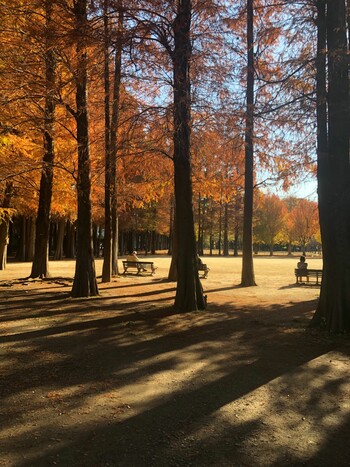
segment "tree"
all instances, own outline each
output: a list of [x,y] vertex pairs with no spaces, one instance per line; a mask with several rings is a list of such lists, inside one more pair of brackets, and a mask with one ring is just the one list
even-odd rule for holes
[[174,164],[175,198],[176,207],[175,218],[178,254],[177,259],[177,274],[178,278],[175,301],[175,309],[183,311],[194,311],[200,309],[205,309],[206,305],[198,273],[196,246],[193,212],[192,197],[191,160],[190,158],[191,108],[189,65],[191,54],[191,40],[190,35],[191,25],[192,5],[190,0],[184,0],[177,3],[177,12],[173,23],[174,41],[174,49],[171,55],[173,66],[174,92]]
[[317,233],[319,229],[319,224],[317,207],[317,203],[303,199],[299,199],[297,203],[290,212],[289,215],[291,237],[299,244],[302,249],[304,256],[306,253],[306,246]]
[[9,231],[9,223],[14,213],[14,209],[10,209],[10,203],[13,189],[13,185],[11,181],[7,181],[2,203],[2,207],[0,209],[0,270],[4,270],[6,266],[7,260],[7,247],[9,239],[8,235]]
[[86,38],[88,34],[87,9],[87,0],[75,0],[73,10],[75,22],[75,31],[77,68],[75,73],[76,93],[76,110],[75,115],[77,127],[78,161],[77,198],[78,202],[76,262],[75,274],[72,292],[72,297],[85,297],[98,295],[98,290],[93,252],[92,239],[92,231],[91,200],[90,198],[91,190],[88,122],[87,81],[87,47]]
[[253,205],[254,161],[254,8],[253,0],[247,0],[247,78],[246,101],[245,157],[245,178],[243,232],[243,248],[242,269],[241,286],[256,286],[255,279],[253,261]]
[[110,40],[108,0],[104,0],[103,7],[104,37],[103,51],[104,53],[104,99],[105,121],[105,198],[104,233],[103,256],[102,282],[110,282],[112,275],[112,225],[111,202],[111,142],[110,109],[110,73],[109,52]]
[[118,205],[117,194],[117,134],[120,121],[120,102],[121,80],[121,72],[122,60],[124,17],[122,0],[118,0],[117,8],[118,12],[117,35],[115,48],[114,69],[113,92],[113,98],[111,122],[110,147],[111,153],[110,175],[111,195],[111,211],[112,233],[112,274],[118,274],[118,218],[117,209]]
[[45,0],[44,6],[45,22],[45,84],[44,136],[44,151],[43,164],[40,184],[39,201],[36,222],[36,230],[34,255],[30,277],[33,278],[39,277],[41,278],[49,276],[48,259],[48,244],[50,224],[50,214],[53,184],[54,143],[55,96],[55,82],[56,54],[54,46],[55,42],[55,37],[53,29],[52,12],[52,2],[49,0]]
[[[349,44],[347,40],[346,5],[345,0],[319,0],[317,4],[318,18],[317,100],[318,120],[318,186],[320,219],[323,254],[323,276],[320,297],[312,325],[325,327],[330,333],[350,332],[350,243],[350,182],[349,137],[350,118],[349,111]],[[325,37],[327,42],[328,58],[327,63],[324,57],[325,51]],[[324,78],[328,73],[328,81]]]
[[285,212],[286,209],[284,204],[277,195],[264,195],[255,213],[256,222],[254,228],[254,237],[270,246],[270,256],[273,256],[273,247],[275,242],[283,227]]

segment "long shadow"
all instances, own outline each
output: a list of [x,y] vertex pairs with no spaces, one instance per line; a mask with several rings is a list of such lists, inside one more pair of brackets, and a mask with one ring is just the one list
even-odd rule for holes
[[234,285],[226,287],[211,289],[205,289],[205,293],[225,291],[230,290],[234,290],[242,288],[240,285]]
[[116,295],[115,299],[119,299],[132,298],[152,296],[159,294],[174,292],[176,291],[176,287],[170,287],[172,288],[154,290],[154,289],[147,291],[134,294],[132,294]]
[[[6,377],[0,387],[1,398],[42,387],[55,388],[89,386],[70,399],[70,409],[74,410],[103,383],[108,381],[115,388],[131,385],[161,371],[177,368],[180,362],[173,352],[190,348],[197,361],[215,361],[218,376],[210,382],[195,378],[185,389],[173,390],[171,394],[155,397],[151,406],[122,420],[117,420],[64,428],[57,422],[55,428],[30,427],[5,443],[6,448],[27,455],[29,459],[18,462],[15,467],[53,465],[66,466],[136,466],[235,466],[234,459],[240,449],[240,442],[252,433],[261,422],[257,419],[246,423],[225,426],[222,433],[213,433],[216,412],[224,406],[332,349],[335,344],[324,341],[310,343],[310,337],[300,331],[296,334],[288,335],[277,329],[268,328],[264,322],[253,317],[251,307],[225,309],[217,304],[212,304],[207,312],[196,314],[200,318],[195,326],[191,325],[192,314],[178,313],[170,308],[156,308],[138,313],[148,301],[136,301],[135,311],[129,310],[134,304],[129,300],[116,304],[115,297],[99,301],[100,312],[113,309],[123,314],[118,316],[57,325],[48,328],[2,337],[0,341],[21,355],[19,362]],[[291,314],[297,312],[301,316],[311,310],[316,301],[310,300],[304,308],[292,304],[287,307],[274,306],[270,313]],[[160,336],[153,334],[147,338],[142,334],[145,329],[155,330],[171,317],[183,326],[172,331],[170,325]],[[233,345],[237,348],[245,345],[245,353],[239,355],[249,360],[248,364],[233,360],[228,351],[226,360],[222,358]],[[58,360],[42,362],[35,360],[43,351],[57,355]],[[21,414],[33,407],[17,407],[12,410],[21,420]],[[206,435],[194,442],[190,441],[191,436],[203,429]],[[49,439],[62,439],[62,446],[53,446]],[[209,343],[221,343],[215,351]],[[254,307],[255,312],[265,308]],[[211,448],[208,456],[208,442]]]
[[[251,364],[238,365],[233,369],[228,366],[226,374],[192,389],[182,390],[163,401],[161,399],[156,406],[118,422],[104,425],[71,430],[67,429],[68,444],[64,447],[51,450],[49,455],[38,453],[28,461],[18,464],[22,467],[32,465],[38,466],[47,465],[48,460],[53,459],[61,466],[70,465],[115,465],[119,466],[178,465],[184,466],[195,465],[222,465],[222,438],[217,439],[211,451],[212,459],[204,458],[208,450],[199,440],[194,451],[200,456],[193,465],[193,452],[182,448],[181,440],[189,437],[208,424],[212,423],[215,412],[272,380],[284,374],[286,370],[284,359],[286,348],[280,347],[278,355],[272,357],[269,349],[264,349]],[[295,354],[292,362],[288,368],[289,371],[324,353],[327,349],[306,349],[304,353]],[[231,427],[231,436],[234,441],[242,439],[252,432],[258,422],[254,421]],[[236,441],[225,448],[225,456],[233,462],[226,465],[235,465],[234,458],[238,448]],[[46,433],[40,432],[38,438],[43,440]],[[83,452],[88,462],[82,462]],[[95,448],[100,445],[103,452],[102,457],[100,449]],[[203,449],[202,459],[200,453]]]
[[[104,285],[103,290],[126,288],[135,288],[135,287],[139,288],[145,286],[152,286],[165,283],[175,283],[172,281],[167,280],[169,279],[159,278],[152,278],[152,280],[151,281],[143,282],[137,282],[133,283],[125,284],[121,282],[116,282],[112,281],[110,284],[112,285],[105,286]],[[121,275],[120,280],[122,277]]]
[[[62,315],[69,313],[79,313],[81,309],[82,304],[90,305],[94,302],[99,304],[101,311],[105,310],[120,311],[133,307],[139,309],[145,306],[159,302],[166,302],[173,299],[168,297],[162,297],[154,298],[151,302],[146,298],[152,293],[146,292],[145,294],[125,295],[117,295],[113,297],[108,297],[101,295],[95,297],[75,299],[71,298],[69,293],[56,291],[52,293],[37,293],[31,296],[26,295],[24,299],[18,299],[12,296],[13,300],[9,298],[0,302],[0,311],[2,308],[6,311],[0,316],[0,322],[18,321],[28,318],[28,312],[23,312],[23,310],[30,310],[30,317],[52,317]],[[84,313],[97,313],[95,308],[90,310],[84,310]],[[60,307],[64,300],[65,309],[55,309],[55,307]],[[141,296],[145,296],[145,300],[136,299]],[[167,289],[162,292],[167,293],[173,289]],[[17,295],[22,297],[22,293]],[[131,299],[135,296],[135,301]],[[162,293],[161,289],[158,293]],[[47,306],[47,310],[43,309]],[[20,314],[17,310],[21,310]],[[35,311],[32,311],[34,307]]]
[[[17,292],[9,297],[9,295],[0,302],[0,309],[3,313],[2,317],[0,321],[5,321],[9,319],[9,314],[16,312],[14,319],[19,319],[28,318],[28,314],[19,315],[18,310],[30,310],[30,316],[40,315],[41,307],[49,304],[51,309],[58,305],[64,300],[70,297],[69,292],[57,291],[51,293],[45,292],[35,292],[27,295],[22,292]],[[33,309],[37,310],[33,314]]]
[[[266,337],[266,328],[249,328],[245,331],[247,310],[236,311],[233,317],[224,321],[204,322],[196,329],[192,328],[119,347],[118,340],[125,335],[126,330],[116,326],[122,322],[117,319],[90,321],[84,325],[56,326],[54,334],[31,335],[32,355],[27,355],[30,363],[37,352],[50,350],[65,355],[65,359],[54,366],[50,363],[20,368],[7,377],[5,395],[15,391],[22,392],[43,385],[57,389],[90,383],[92,394],[96,385],[104,381],[112,381],[114,389],[129,384],[133,384],[147,376],[177,365],[176,359],[172,356],[161,362],[149,364],[140,369],[138,363],[142,361],[201,343],[202,347],[197,356],[199,360],[213,358],[213,351],[207,344],[211,341],[234,342],[237,347],[254,336],[248,355],[256,358],[249,364],[242,364],[228,360],[221,363],[221,368],[216,379],[208,382],[194,381],[194,385],[174,392],[169,396],[158,397],[151,407],[122,420],[78,427],[54,428],[37,427],[6,442],[6,449],[21,451],[26,455],[31,452],[29,459],[18,462],[18,466],[42,466],[46,465],[73,466],[145,466],[234,465],[234,459],[240,449],[240,442],[250,435],[262,421],[256,420],[227,427],[222,433],[213,434],[211,426],[215,423],[215,414],[218,410],[257,388],[332,349],[331,344],[309,345],[308,337],[299,337],[300,350],[296,352],[295,336],[288,336],[275,332]],[[174,312],[158,309],[140,316],[134,314],[134,323],[147,322],[170,316]],[[207,435],[195,443],[189,441],[192,435],[203,428]],[[90,393],[86,392],[75,396],[71,409]],[[63,446],[50,446],[48,439],[64,439]],[[126,376],[122,371],[126,365],[133,370]],[[225,349],[221,347],[215,352],[220,356]],[[33,455],[31,451],[33,444],[38,447]],[[16,416],[21,417],[20,407]],[[186,313],[178,317],[186,319]],[[211,447],[208,458],[208,442]]]
[[321,285],[322,284],[310,283],[293,283],[291,284],[279,287],[278,290],[282,290],[289,289],[306,287],[309,288],[309,287],[316,288],[320,289]]
[[[100,328],[108,328],[116,324],[133,321],[144,321],[151,322],[155,319],[160,319],[168,315],[179,314],[171,309],[163,309],[163,308],[142,314],[134,312],[120,315],[120,316],[96,319],[86,321],[71,323],[65,325],[55,326],[48,328],[14,334],[4,336],[0,336],[0,344],[8,342],[25,341],[34,339],[79,331],[88,331]],[[125,304],[120,304],[120,310],[125,310]],[[68,314],[66,310],[64,314]]]
[[[161,354],[174,351],[189,346],[196,345],[202,342],[215,342],[218,338],[223,339],[240,331],[244,331],[244,335],[247,339],[254,335],[254,341],[261,339],[263,345],[266,346],[264,333],[266,328],[261,322],[258,328],[257,323],[249,318],[249,308],[236,310],[230,313],[222,313],[223,318],[222,322],[203,314],[203,320],[195,331],[184,324],[180,330],[170,330],[162,335],[143,341],[124,345],[119,349],[119,339],[129,331],[136,331],[141,325],[141,330],[148,328],[152,330],[165,319],[178,316],[179,321],[190,318],[192,314],[179,313],[170,308],[157,308],[141,313],[135,312],[127,313],[114,317],[95,319],[63,325],[56,325],[47,328],[4,336],[0,337],[0,344],[16,343],[18,349],[25,348],[29,342],[36,346],[36,351],[40,349],[49,350],[53,353],[63,353],[64,358],[62,362],[63,368],[76,358],[76,353],[93,346],[99,348],[99,341],[104,340],[114,342],[111,345],[114,364],[118,363],[119,357],[124,359],[128,355],[127,362],[131,365],[140,359],[147,359],[159,353]],[[14,386],[21,388],[20,381],[26,381],[29,373],[25,372],[26,378],[23,378],[22,370],[12,373],[13,380],[16,384],[6,384],[11,392]],[[40,380],[40,373],[45,374],[45,367],[38,368],[34,367],[29,380]],[[277,328],[273,334],[275,339],[280,339]],[[67,355],[65,348],[72,349],[72,356]],[[74,345],[72,345],[72,333],[75,333]],[[211,355],[209,350],[206,357]],[[114,355],[117,351],[118,358]]]

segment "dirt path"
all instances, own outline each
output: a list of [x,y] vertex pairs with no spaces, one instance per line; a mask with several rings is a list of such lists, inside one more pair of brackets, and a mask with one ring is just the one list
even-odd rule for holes
[[[315,308],[319,291],[318,287],[296,286],[293,274],[296,258],[257,258],[255,262],[257,287],[239,289],[241,260],[234,258],[207,258],[211,272],[203,284],[210,305],[205,312],[178,314],[173,311],[174,284],[165,281],[170,259],[159,257],[154,259],[158,267],[155,277],[121,277],[109,284],[100,284],[100,297],[80,300],[70,298],[71,281],[75,265],[68,260],[51,264],[51,271],[57,279],[46,281],[18,280],[30,274],[30,264],[9,264],[7,271],[0,271],[0,367],[1,421],[0,466],[124,466],[132,467],[167,466],[350,466],[350,383],[349,342],[342,340],[331,340],[304,330]],[[307,260],[310,267],[321,267],[320,259]],[[97,272],[101,270],[102,261],[97,261]]]

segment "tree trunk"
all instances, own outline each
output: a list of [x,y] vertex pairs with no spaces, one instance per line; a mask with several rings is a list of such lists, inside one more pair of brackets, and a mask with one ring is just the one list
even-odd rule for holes
[[[312,325],[323,326],[330,332],[335,333],[350,331],[350,257],[349,253],[350,223],[350,176],[349,153],[349,129],[350,125],[349,108],[349,81],[347,57],[348,47],[346,32],[346,13],[344,0],[319,1],[317,2],[318,12],[318,43],[317,76],[318,168],[318,183],[319,207],[323,255],[323,273],[321,291],[317,309],[312,321]],[[325,56],[326,38],[328,53],[328,91],[326,87],[326,77],[327,73]],[[326,96],[327,96],[328,114],[327,118]]]
[[30,277],[34,278],[41,277],[39,278],[49,277],[48,248],[50,225],[50,215],[52,194],[53,180],[54,144],[55,93],[55,73],[56,63],[55,52],[53,46],[52,27],[53,29],[51,16],[52,10],[52,2],[49,0],[45,0],[46,27],[45,74],[46,89],[45,104],[44,129],[44,152],[43,163],[40,184],[39,202],[36,223],[36,233],[35,240],[34,255]]
[[173,232],[172,251],[172,255],[171,262],[168,275],[168,280],[170,281],[177,282],[178,276],[177,264],[178,260],[178,248],[177,243],[176,226],[175,222],[176,214],[176,207],[174,207],[174,221]]
[[104,88],[105,132],[105,225],[103,259],[102,282],[110,282],[112,278],[112,224],[111,201],[111,148],[110,141],[111,137],[110,128],[110,84],[109,61],[109,33],[108,10],[108,0],[104,0],[104,74]]
[[65,231],[66,222],[65,219],[60,219],[58,223],[57,235],[56,242],[56,247],[54,256],[53,260],[62,260],[63,258],[63,246]]
[[184,0],[177,3],[177,13],[173,23],[174,39],[175,44],[172,56],[173,62],[174,92],[174,171],[176,210],[175,217],[178,248],[177,269],[178,277],[174,309],[185,312],[205,309],[206,305],[198,273],[192,197],[192,185],[190,152],[191,108],[189,64],[191,53],[191,46],[190,29],[192,9],[191,0]]
[[19,261],[25,261],[26,255],[26,229],[27,225],[26,223],[26,219],[22,214],[19,218],[18,226],[19,228],[19,238],[18,249],[16,255],[16,260]]
[[152,230],[150,234],[150,253],[153,255],[157,254],[156,253],[156,234],[155,230]]
[[92,236],[93,250],[93,254],[95,258],[98,256],[98,225],[94,223],[92,225]]
[[111,123],[111,135],[110,139],[111,149],[111,159],[110,163],[111,177],[111,201],[112,231],[112,275],[119,275],[118,264],[118,217],[117,186],[117,134],[119,123],[120,92],[121,80],[122,53],[123,39],[123,24],[124,20],[123,13],[123,0],[118,0],[118,26],[116,47],[115,56],[114,79],[113,88],[113,99]]
[[213,254],[213,245],[214,239],[213,232],[214,218],[214,214],[213,201],[214,200],[210,199],[210,216],[209,235],[209,253],[211,257]]
[[239,228],[238,224],[236,224],[234,230],[234,250],[233,255],[234,257],[238,257],[238,246],[239,232]]
[[[7,246],[9,242],[9,229],[10,215],[5,215],[5,216],[2,222],[0,222],[0,270],[4,270],[6,268],[7,260]],[[3,208],[8,209],[10,206],[13,189],[13,182],[6,182],[4,197],[2,205]]]
[[174,236],[173,232],[174,228],[174,203],[173,196],[171,196],[170,201],[170,209],[169,228],[169,242],[168,255],[172,255],[173,251],[173,240]]
[[33,217],[29,217],[27,220],[27,226],[26,233],[27,233],[26,240],[26,261],[33,261],[35,248],[35,238],[36,226],[35,221]]
[[9,222],[8,220],[4,220],[0,222],[0,270],[4,270],[6,268],[7,258],[7,247],[9,238],[8,236]]
[[68,258],[75,258],[75,225],[69,220],[68,219],[66,226],[66,234],[65,253],[65,257]]
[[76,264],[74,281],[72,289],[72,297],[85,297],[98,295],[98,290],[93,253],[92,236],[91,193],[90,166],[88,127],[87,92],[87,53],[85,40],[87,23],[87,0],[76,0],[74,10],[76,25],[76,42],[77,62],[76,85],[76,102],[77,110],[76,114],[77,132],[78,154],[78,170],[77,191],[78,203]]
[[219,228],[218,245],[218,255],[221,256],[222,237],[222,202],[220,199],[219,214]]
[[201,200],[201,196],[199,192],[198,197],[198,224],[197,243],[197,251],[199,255],[203,254],[202,232],[202,219]]
[[228,204],[226,201],[224,208],[224,230],[223,235],[224,233],[223,246],[223,255],[225,256],[229,256],[229,251],[228,232]]
[[242,273],[241,286],[256,286],[255,279],[253,261],[253,194],[254,172],[254,145],[253,141],[254,133],[254,33],[254,19],[253,0],[247,0],[247,59],[247,68],[246,117],[245,144],[245,180],[244,203],[243,234],[243,244]]
[[234,257],[238,257],[238,246],[239,236],[240,216],[240,196],[236,193],[234,208],[234,251],[233,255]]

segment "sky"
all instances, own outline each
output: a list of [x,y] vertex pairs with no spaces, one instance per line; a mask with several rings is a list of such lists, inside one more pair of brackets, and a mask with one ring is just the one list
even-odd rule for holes
[[311,201],[316,201],[317,203],[317,183],[316,179],[311,179],[313,180],[309,180],[305,181],[299,185],[295,185],[288,191],[288,195],[293,196],[300,198],[305,198]]

